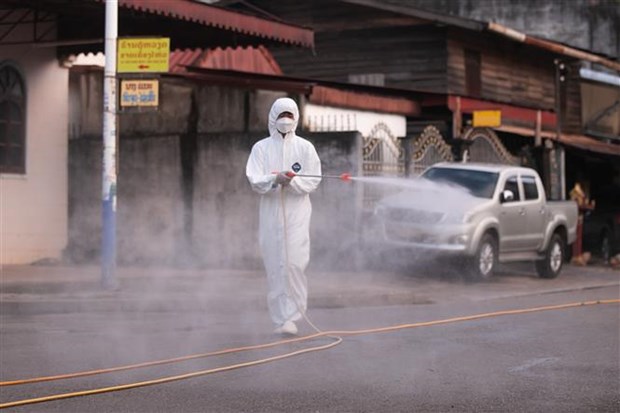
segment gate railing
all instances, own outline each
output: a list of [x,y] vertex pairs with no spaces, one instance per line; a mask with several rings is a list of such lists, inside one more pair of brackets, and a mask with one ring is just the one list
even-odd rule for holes
[[473,162],[481,162],[497,164],[519,165],[520,161],[519,157],[513,156],[506,148],[493,130],[486,128],[467,128],[462,136],[463,140],[471,142],[466,151],[466,159]]
[[[394,136],[388,126],[385,123],[381,122],[374,127],[369,135],[364,137],[363,154],[363,176],[378,176],[393,177],[404,176],[404,152],[398,138]],[[366,210],[373,210],[377,201],[388,193],[391,189],[378,185],[368,184],[364,186],[363,207]]]
[[430,125],[425,127],[422,133],[412,141],[411,154],[409,158],[409,165],[408,167],[410,176],[418,176],[427,168],[438,162],[452,162],[454,159],[451,146],[446,143],[440,132],[435,126]]

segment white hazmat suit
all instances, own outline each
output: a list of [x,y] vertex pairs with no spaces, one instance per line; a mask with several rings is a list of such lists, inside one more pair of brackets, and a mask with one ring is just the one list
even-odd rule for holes
[[[253,190],[261,194],[259,218],[259,243],[268,280],[268,305],[271,318],[276,327],[299,320],[307,307],[307,284],[305,270],[309,262],[310,248],[309,228],[312,209],[309,194],[317,188],[321,179],[295,176],[288,185],[280,185],[276,184],[277,172],[291,171],[295,173],[313,175],[321,175],[321,163],[314,146],[308,141],[296,135],[295,131],[299,118],[299,111],[296,103],[291,98],[280,98],[274,102],[270,111],[268,122],[270,136],[257,142],[253,147],[246,166],[246,174]],[[291,112],[294,118],[291,130],[283,136],[276,128],[277,117],[284,112]]]

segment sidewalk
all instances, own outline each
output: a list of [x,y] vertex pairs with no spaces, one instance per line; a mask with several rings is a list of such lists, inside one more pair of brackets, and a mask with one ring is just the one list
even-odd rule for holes
[[[117,272],[118,291],[105,291],[100,286],[100,268],[95,266],[5,266],[0,271],[0,315],[18,315],[52,313],[122,311],[195,311],[224,312],[231,308],[250,310],[266,309],[266,280],[263,271],[205,270],[186,270],[151,268],[119,268]],[[505,270],[491,282],[471,284],[463,282],[459,277],[434,277],[421,272],[430,270],[411,270],[417,274],[361,272],[308,273],[310,308],[331,308],[365,306],[421,304],[462,300],[482,300],[521,295],[540,294],[620,285],[620,271],[597,267],[577,267],[567,266],[556,280],[540,280],[531,269],[518,267]]]
[[[117,272],[118,291],[106,291],[100,287],[100,268],[92,266],[69,267],[65,266],[7,266],[2,269],[0,280],[0,314],[29,314],[95,311],[224,311],[232,306],[249,309],[266,309],[266,299],[267,287],[264,273],[260,271],[209,270],[185,270],[142,268],[119,268]],[[430,301],[417,293],[389,283],[373,280],[371,274],[341,273],[309,274],[309,307],[338,307],[425,303]]]

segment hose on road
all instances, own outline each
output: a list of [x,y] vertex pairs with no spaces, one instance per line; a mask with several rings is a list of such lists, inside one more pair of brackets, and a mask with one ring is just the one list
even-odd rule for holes
[[478,320],[495,317],[517,315],[598,305],[619,304],[620,299],[588,301],[512,310],[506,310],[423,322],[404,324],[367,329],[326,331],[302,337],[293,338],[264,344],[232,348],[206,353],[104,369],[18,380],[0,382],[0,386],[11,386],[88,376],[134,369],[179,362],[188,360],[269,348],[292,343],[298,343],[324,337],[335,339],[331,343],[295,351],[271,357],[173,376],[162,377],[157,379],[115,386],[99,388],[76,392],[56,394],[43,397],[0,403],[0,409],[34,404],[83,396],[107,393],[166,383],[268,363],[300,355],[330,349],[343,342],[342,336],[364,335],[391,332],[422,327],[426,327]]

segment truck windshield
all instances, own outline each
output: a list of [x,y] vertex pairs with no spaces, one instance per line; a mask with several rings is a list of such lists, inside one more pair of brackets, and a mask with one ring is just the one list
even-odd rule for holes
[[478,171],[467,169],[443,168],[431,168],[422,175],[422,178],[435,182],[454,184],[466,188],[473,196],[481,198],[492,198],[499,174],[491,172]]

